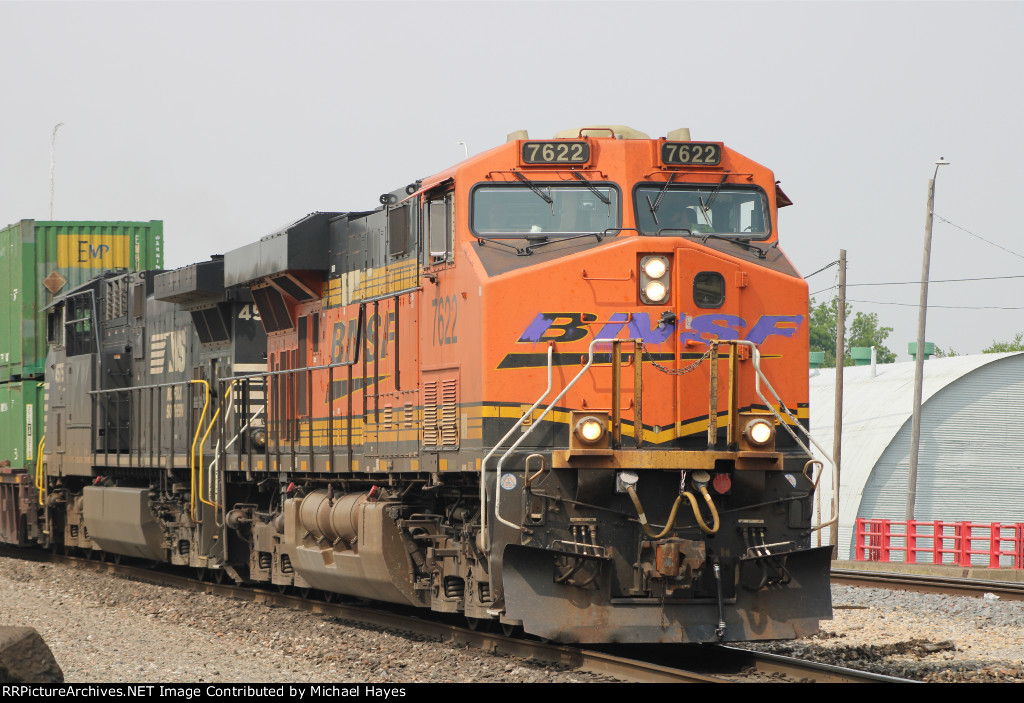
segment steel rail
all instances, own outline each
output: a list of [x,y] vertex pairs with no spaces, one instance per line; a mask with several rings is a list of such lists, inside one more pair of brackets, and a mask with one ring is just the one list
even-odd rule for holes
[[727,651],[739,657],[747,656],[756,672],[769,676],[780,675],[802,682],[827,683],[921,683],[917,681],[827,664],[807,661],[786,656],[718,644],[717,649]]
[[832,583],[853,586],[887,588],[919,592],[980,597],[987,593],[994,594],[1005,600],[1024,600],[1024,583],[921,574],[867,571],[856,569],[839,569],[833,568],[831,572]]

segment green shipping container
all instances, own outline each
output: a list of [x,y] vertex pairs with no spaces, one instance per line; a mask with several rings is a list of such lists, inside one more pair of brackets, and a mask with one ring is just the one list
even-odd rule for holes
[[39,443],[43,436],[44,406],[44,396],[45,390],[43,382],[34,380],[0,384],[0,461],[7,460],[14,468],[27,468],[33,471]]
[[0,230],[0,383],[42,377],[46,358],[46,331],[44,310],[56,295],[75,288],[107,270],[122,269],[137,271],[160,269],[163,265],[163,221],[135,222],[43,221],[23,220]]

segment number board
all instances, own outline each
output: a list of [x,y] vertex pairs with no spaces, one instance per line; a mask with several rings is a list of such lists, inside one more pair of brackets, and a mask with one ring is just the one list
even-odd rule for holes
[[721,163],[722,148],[721,144],[688,142],[664,142],[661,146],[661,158],[663,163],[669,165],[686,165],[715,166]]
[[526,164],[578,164],[587,163],[590,159],[590,145],[585,141],[524,141],[521,146],[521,163]]

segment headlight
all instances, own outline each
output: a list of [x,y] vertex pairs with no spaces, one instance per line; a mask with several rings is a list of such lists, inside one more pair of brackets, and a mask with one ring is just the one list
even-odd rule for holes
[[761,419],[756,419],[749,422],[744,431],[747,439],[751,444],[760,445],[766,445],[773,439],[774,433],[774,427],[769,421]]
[[605,430],[605,423],[596,417],[584,417],[575,425],[575,431],[578,438],[583,442],[587,444],[593,444],[599,441],[603,437]]
[[666,256],[656,255],[641,256],[640,262],[639,291],[642,302],[651,305],[665,304],[669,296],[670,265],[669,260]]
[[667,264],[663,258],[650,258],[644,265],[644,273],[652,279],[657,279],[662,277],[667,271]]
[[644,291],[647,298],[654,302],[661,302],[667,297],[667,290],[665,285],[657,281],[652,281],[646,285]]
[[261,450],[265,449],[267,440],[267,434],[265,428],[254,428],[250,434],[250,439],[254,448]]

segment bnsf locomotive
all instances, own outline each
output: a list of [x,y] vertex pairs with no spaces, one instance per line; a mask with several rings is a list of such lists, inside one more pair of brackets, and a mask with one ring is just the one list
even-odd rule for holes
[[799,434],[807,425],[808,287],[779,248],[778,208],[790,204],[769,170],[719,143],[691,141],[685,129],[656,140],[624,127],[592,127],[537,141],[515,132],[505,144],[383,196],[375,210],[312,214],[243,248],[176,271],[109,274],[58,297],[48,311],[46,440],[35,478],[39,499],[24,507],[29,541],[189,566],[220,578],[414,605],[565,642],[710,642],[789,638],[816,632],[819,619],[830,617],[829,547],[811,548],[811,511],[817,476]]

